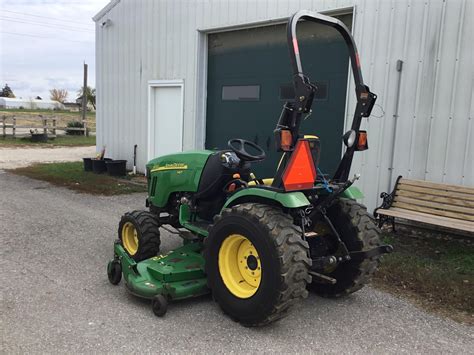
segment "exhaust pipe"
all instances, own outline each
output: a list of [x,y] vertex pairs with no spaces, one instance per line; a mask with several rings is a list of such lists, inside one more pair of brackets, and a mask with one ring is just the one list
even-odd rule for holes
[[136,165],[137,149],[137,144],[134,145],[133,163],[133,175],[136,175]]

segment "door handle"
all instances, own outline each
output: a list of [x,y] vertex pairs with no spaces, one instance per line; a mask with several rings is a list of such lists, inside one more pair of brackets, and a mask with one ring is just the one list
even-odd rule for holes
[[267,150],[271,149],[270,148],[271,140],[270,136],[267,137],[266,146]]

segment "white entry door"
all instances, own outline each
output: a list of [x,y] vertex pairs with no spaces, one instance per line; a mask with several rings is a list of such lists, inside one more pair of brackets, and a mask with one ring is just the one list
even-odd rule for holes
[[154,81],[149,81],[149,103],[148,126],[148,160],[164,155],[182,151],[183,111],[183,81],[179,80],[168,81],[156,80]]

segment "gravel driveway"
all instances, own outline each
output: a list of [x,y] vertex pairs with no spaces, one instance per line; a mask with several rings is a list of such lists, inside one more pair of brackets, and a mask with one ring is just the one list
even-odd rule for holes
[[76,161],[80,160],[84,157],[93,157],[96,152],[95,146],[87,146],[83,147],[61,147],[47,148],[25,147],[12,147],[8,148],[0,147],[0,169],[8,169],[27,166],[36,163],[71,161]]
[[[328,300],[312,295],[284,320],[263,328],[244,328],[224,315],[209,296],[170,304],[167,315],[163,318],[153,316],[149,303],[127,293],[123,285],[111,286],[106,277],[106,263],[112,256],[112,247],[120,215],[126,211],[144,207],[144,194],[109,197],[101,197],[79,194],[38,181],[0,172],[0,231],[1,241],[0,353],[76,353],[183,352],[200,353],[235,352],[240,353],[274,352],[283,353],[306,352],[329,353],[442,353],[465,354],[474,352],[473,328],[424,312],[406,301],[369,287],[344,299]],[[163,233],[163,250],[167,251],[179,245],[179,239]]]

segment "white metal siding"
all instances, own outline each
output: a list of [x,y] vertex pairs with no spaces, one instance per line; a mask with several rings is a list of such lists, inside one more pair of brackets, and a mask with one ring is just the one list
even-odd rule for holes
[[[380,202],[379,193],[390,189],[398,175],[418,179],[474,186],[473,101],[473,76],[474,70],[472,42],[474,3],[468,0],[426,1],[365,1],[357,2],[354,27],[356,43],[359,47],[364,78],[372,91],[378,94],[377,106],[373,109],[373,116],[381,115],[381,106],[385,114],[383,118],[371,117],[363,123],[363,128],[368,128],[369,150],[356,156],[352,171],[362,173],[362,178],[358,184],[366,194],[365,202],[371,209]],[[402,73],[399,112],[398,120],[394,119],[397,82],[396,62],[399,58],[404,61]],[[351,84],[346,122],[349,127],[355,101],[352,95],[353,86]],[[395,146],[393,174],[390,182],[390,158]],[[393,132],[397,120],[397,135],[393,144]]]
[[[96,16],[97,114],[97,134],[98,148],[106,143],[108,156],[131,160],[134,144],[138,144],[138,166],[142,171],[146,162],[147,84],[149,80],[184,79],[184,149],[202,148],[205,119],[201,111],[205,92],[198,88],[203,74],[199,69],[206,60],[199,51],[199,44],[202,39],[199,31],[280,19],[288,16],[300,9],[307,9],[319,11],[355,6],[353,31],[359,49],[365,83],[379,96],[373,115],[385,113],[383,118],[372,117],[362,125],[368,130],[370,150],[357,154],[352,171],[362,173],[362,178],[358,183],[366,195],[365,202],[371,209],[377,205],[380,191],[387,191],[399,174],[412,178],[474,186],[473,69],[472,43],[474,2],[466,0],[392,0],[314,0],[266,0],[203,0],[195,1],[173,0],[116,0]],[[399,118],[394,119],[397,78],[396,62],[399,58],[404,61],[402,73]],[[352,82],[349,88],[346,121],[349,128],[355,103]],[[396,120],[397,132],[393,177],[389,183],[393,132]],[[109,26],[100,26],[107,18],[112,22]]]

